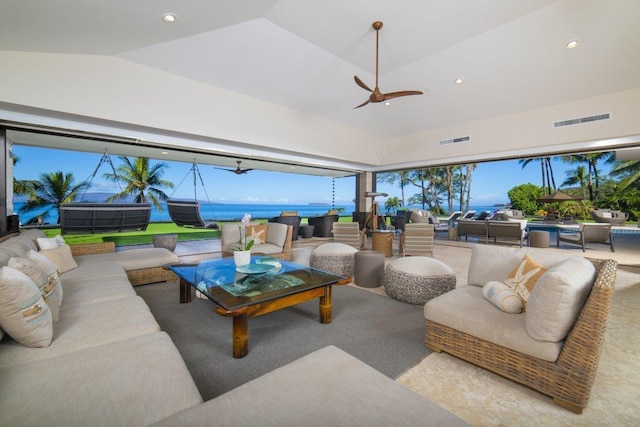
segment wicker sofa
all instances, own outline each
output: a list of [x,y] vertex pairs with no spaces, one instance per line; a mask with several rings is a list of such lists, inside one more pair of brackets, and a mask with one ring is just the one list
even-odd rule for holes
[[591,215],[595,222],[600,223],[608,223],[614,225],[624,225],[629,218],[629,214],[618,210],[602,209],[596,209],[591,211]]
[[[468,277],[468,285],[459,287],[428,302],[424,309],[426,325],[425,345],[438,353],[443,351],[527,386],[553,398],[556,404],[579,414],[587,405],[595,378],[604,339],[607,320],[615,282],[617,263],[612,260],[590,260],[596,270],[584,289],[586,301],[582,308],[576,303],[577,315],[573,323],[567,323],[568,332],[564,338],[556,342],[534,339],[530,334],[528,327],[530,312],[511,314],[503,312],[483,297],[483,286],[491,280],[502,281],[527,253],[546,268],[557,267],[571,257],[560,252],[541,249],[523,249],[478,245],[473,249]],[[538,290],[539,283],[531,294]]]

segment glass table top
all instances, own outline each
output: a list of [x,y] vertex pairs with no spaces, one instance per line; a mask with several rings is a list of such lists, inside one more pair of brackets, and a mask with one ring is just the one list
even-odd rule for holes
[[197,263],[168,265],[168,268],[181,278],[217,304],[228,310],[232,310],[245,306],[257,304],[308,290],[332,284],[345,279],[345,277],[321,270],[269,257],[253,256],[249,265],[236,268],[233,257],[202,261]]

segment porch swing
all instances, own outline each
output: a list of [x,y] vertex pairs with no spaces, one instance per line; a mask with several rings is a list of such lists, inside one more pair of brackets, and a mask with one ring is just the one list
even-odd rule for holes
[[[197,165],[194,161],[190,169],[166,202],[167,208],[172,221],[177,225],[183,227],[217,229],[218,225],[212,220],[203,220],[200,210],[200,203],[197,199],[197,179],[199,179],[209,203],[211,203],[208,195],[201,175]],[[170,199],[173,195],[191,173],[193,176],[194,200],[184,199]]]
[[[86,194],[87,188],[78,202],[63,204],[59,207],[61,234],[79,233],[84,234],[131,231],[145,231],[150,221],[151,205],[147,203],[88,203],[82,202]],[[104,162],[110,165],[114,175],[118,175],[108,153],[105,151],[96,168],[88,179],[89,185]]]

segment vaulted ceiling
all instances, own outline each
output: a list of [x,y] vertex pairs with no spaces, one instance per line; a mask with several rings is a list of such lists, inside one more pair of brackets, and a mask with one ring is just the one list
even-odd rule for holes
[[[468,123],[489,123],[492,118],[537,111],[573,103],[580,106],[593,100],[631,91],[625,102],[638,109],[637,90],[640,86],[640,28],[637,24],[640,8],[638,0],[454,0],[323,0],[157,0],[62,1],[5,0],[0,15],[0,53],[6,90],[0,92],[6,111],[17,105],[59,111],[127,124],[126,115],[99,110],[98,102],[107,105],[115,86],[103,75],[91,101],[83,98],[72,76],[65,78],[33,69],[59,63],[92,73],[87,61],[108,58],[108,65],[147,74],[149,82],[163,77],[156,90],[171,92],[173,83],[200,88],[184,99],[176,99],[186,115],[197,116],[196,106],[238,100],[236,114],[247,115],[246,127],[261,126],[262,139],[251,136],[243,130],[236,132],[206,124],[204,116],[190,128],[185,122],[163,126],[150,119],[135,119],[135,105],[144,95],[135,87],[138,80],[118,77],[119,103],[128,93],[130,97],[123,109],[131,109],[131,124],[186,134],[193,133],[226,146],[227,153],[247,157],[246,147],[260,147],[260,158],[293,156],[336,159],[347,164],[334,167],[361,169],[408,165],[427,160],[425,155],[402,157],[389,153],[396,145],[410,151],[420,141],[435,135],[464,136]],[[355,74],[372,88],[375,82],[375,32],[370,26],[376,19],[385,22],[380,34],[380,89],[384,92],[421,89],[425,95],[393,99],[390,106],[375,103],[353,110],[370,95],[354,83]],[[18,92],[23,78],[31,87],[49,74],[53,86],[68,85],[67,96],[76,98],[77,108]],[[260,115],[280,129],[290,120],[297,126],[308,119],[309,134],[317,133],[316,126],[333,128],[327,135],[348,135],[336,138],[336,147],[302,136],[292,127],[293,136],[255,122]],[[615,111],[604,101],[592,108],[575,108],[577,115]],[[640,133],[624,128],[595,135],[615,138]],[[503,150],[499,144],[491,149],[463,147],[470,156]],[[161,21],[164,12],[177,15],[173,24]],[[579,142],[584,136],[561,138],[563,143]],[[166,109],[164,101],[156,103],[159,115]],[[574,39],[580,44],[572,50],[565,46]],[[470,131],[480,134],[478,126]],[[261,102],[251,104],[245,98]]]

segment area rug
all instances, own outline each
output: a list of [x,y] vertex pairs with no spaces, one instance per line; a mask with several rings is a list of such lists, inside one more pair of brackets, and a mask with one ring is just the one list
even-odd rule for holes
[[640,426],[640,378],[638,371],[640,364],[640,328],[638,320],[640,309],[640,276],[637,269],[630,271],[620,268],[618,273],[605,342],[596,379],[588,406],[580,416],[553,404],[552,399],[532,390],[444,353],[432,353],[418,365],[399,377],[397,381],[472,424],[478,426],[535,426],[544,425],[567,426]]
[[162,329],[170,335],[183,357],[204,399],[208,400],[311,352],[331,344],[338,347],[393,379],[420,362],[430,351],[423,345],[424,327],[423,308],[364,291],[352,286],[333,286],[333,323],[321,325],[318,320],[318,299],[249,320],[249,354],[240,360],[232,358],[232,319],[215,314],[213,302],[197,299],[188,304],[180,304],[177,282],[135,287],[136,291],[147,303]]

